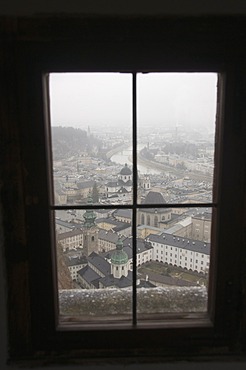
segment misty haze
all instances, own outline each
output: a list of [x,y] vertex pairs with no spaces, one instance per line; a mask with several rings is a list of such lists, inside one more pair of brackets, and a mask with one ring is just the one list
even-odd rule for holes
[[[133,137],[132,132],[133,112],[132,75],[127,73],[51,73],[50,78],[50,119],[52,130],[53,175],[54,195],[53,204],[60,207],[55,212],[58,271],[58,284],[61,300],[61,313],[65,311],[63,290],[74,289],[74,296],[82,290],[104,292],[101,296],[105,309],[104,313],[91,303],[75,314],[90,317],[113,316],[127,318],[131,316],[131,301],[133,274],[132,227],[133,177]],[[137,78],[137,195],[137,203],[142,206],[137,210],[137,293],[139,314],[157,314],[165,312],[206,311],[207,293],[209,270],[213,195],[214,145],[217,90],[217,73],[138,73]],[[182,291],[186,302],[177,300],[173,306],[171,302],[178,289]],[[97,205],[97,209],[82,209],[87,204]],[[166,288],[174,289],[169,297],[164,292]],[[125,302],[119,305],[119,291],[126,294],[120,297]],[[121,209],[116,206],[129,205],[129,209]],[[113,207],[104,209],[105,205]]]

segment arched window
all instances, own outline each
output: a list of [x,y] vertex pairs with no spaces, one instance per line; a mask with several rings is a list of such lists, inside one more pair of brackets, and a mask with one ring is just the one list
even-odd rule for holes
[[158,216],[155,216],[154,219],[154,227],[158,227]]
[[150,225],[150,216],[148,214],[147,219],[147,225]]
[[145,223],[145,218],[143,213],[141,216],[141,224],[144,225]]

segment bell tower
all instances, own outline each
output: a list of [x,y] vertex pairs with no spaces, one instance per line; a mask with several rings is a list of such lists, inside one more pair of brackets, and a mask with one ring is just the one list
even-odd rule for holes
[[[86,257],[87,257],[93,252],[99,253],[98,252],[98,229],[95,223],[96,215],[92,209],[87,209],[83,216],[85,221],[84,220],[83,235],[83,252]],[[89,194],[88,201],[88,205],[92,205],[92,199],[90,195]]]
[[111,273],[113,274],[114,278],[119,278],[119,279],[123,276],[127,276],[128,274],[129,264],[127,252],[123,251],[123,242],[119,238],[116,244],[116,250],[112,253],[111,258]]
[[150,191],[151,188],[150,177],[148,174],[145,174],[142,180],[142,187],[144,190],[145,191]]

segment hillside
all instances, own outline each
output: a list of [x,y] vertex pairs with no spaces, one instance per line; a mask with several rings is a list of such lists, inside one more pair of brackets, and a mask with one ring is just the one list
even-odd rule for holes
[[57,160],[65,158],[68,158],[74,155],[77,155],[81,153],[86,151],[88,153],[92,154],[97,152],[101,142],[92,135],[88,136],[86,131],[77,128],[69,127],[63,127],[59,126],[57,127],[52,127],[52,137],[53,159]]

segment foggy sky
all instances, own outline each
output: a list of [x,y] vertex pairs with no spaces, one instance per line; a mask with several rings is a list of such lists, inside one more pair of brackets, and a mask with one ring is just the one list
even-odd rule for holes
[[[69,126],[87,129],[88,125],[92,127],[114,126],[120,128],[125,127],[130,128],[132,123],[132,75],[117,73],[51,73],[50,78],[50,99],[51,125]],[[184,127],[207,127],[209,131],[214,128],[216,111],[217,77],[216,73],[151,73],[137,75],[137,115],[138,125],[150,125],[154,128],[160,125],[180,125]]]

